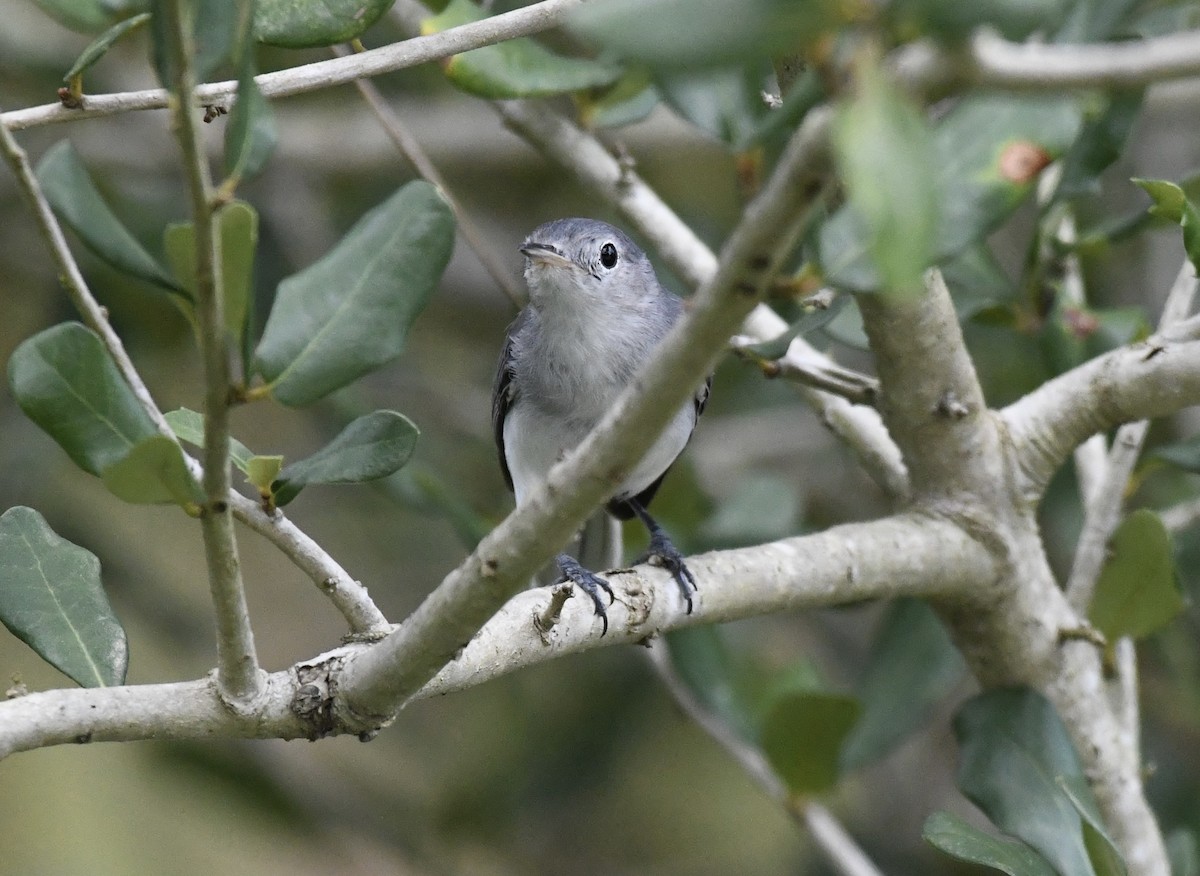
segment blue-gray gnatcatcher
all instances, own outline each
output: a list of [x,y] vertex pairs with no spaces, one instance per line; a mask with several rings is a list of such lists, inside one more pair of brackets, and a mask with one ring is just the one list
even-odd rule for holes
[[[535,229],[521,246],[530,302],[509,327],[493,389],[493,427],[503,474],[520,505],[554,465],[589,434],[683,311],[682,301],[662,288],[645,253],[619,229],[601,221],[575,218],[549,222]],[[670,421],[659,438],[633,468],[606,505],[608,511],[622,521],[637,517],[647,526],[651,539],[646,557],[668,569],[681,589],[691,614],[695,579],[667,535],[646,510],[669,467],[685,447],[707,399],[709,386],[707,381]],[[600,590],[614,598],[609,583],[563,552],[556,559],[562,574],[589,594],[607,632],[607,616]]]

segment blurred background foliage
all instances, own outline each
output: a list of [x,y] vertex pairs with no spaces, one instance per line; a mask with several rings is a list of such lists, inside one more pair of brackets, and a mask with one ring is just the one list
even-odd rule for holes
[[[19,755],[0,764],[2,874],[271,873],[519,874],[528,873],[764,874],[829,872],[796,825],[672,704],[636,648],[607,648],[540,666],[462,693],[411,705],[375,741],[147,743],[56,748]],[[388,618],[401,619],[460,561],[468,543],[510,509],[491,440],[489,396],[495,358],[514,309],[460,238],[449,268],[397,362],[304,411],[261,403],[235,409],[234,433],[257,450],[299,458],[326,444],[352,416],[380,407],[401,410],[422,429],[413,463],[387,481],[363,488],[310,487],[287,512],[368,587]],[[790,388],[735,360],[717,371],[711,403],[686,455],[667,480],[655,509],[685,552],[744,545],[888,512],[888,501]],[[0,391],[0,507],[32,505],[59,533],[100,557],[106,589],[131,638],[130,683],[198,677],[214,664],[203,554],[195,522],[173,509],[120,504],[23,416],[5,386]],[[350,85],[274,103],[279,147],[261,175],[238,190],[260,213],[256,312],[266,314],[274,285],[328,250],[361,215],[414,175]],[[522,265],[516,247],[528,230],[553,217],[576,215],[622,221],[503,126],[488,104],[451,86],[435,64],[376,79],[515,279]],[[771,152],[758,137],[757,86],[684,70],[655,79],[662,99],[645,118],[603,134],[633,158],[642,176],[715,248],[729,231]],[[1044,216],[1029,200],[986,240],[991,298],[979,292],[978,271],[957,285],[987,300],[960,302],[967,339],[992,405],[1006,404],[1099,346],[1087,349],[1054,293],[1061,281],[1061,254],[1039,252]],[[953,786],[956,757],[949,718],[974,685],[948,670],[922,699],[921,732],[901,740],[887,757],[847,774],[827,800],[888,873],[963,872],[918,841],[925,816],[937,808],[972,814]],[[177,150],[162,112],[143,112],[29,130],[18,137],[34,159],[69,137],[111,205],[151,252],[160,253],[163,226],[186,218]],[[885,606],[865,605],[727,625],[722,646],[762,668],[795,668],[833,692],[865,691],[877,725],[900,719],[887,711],[906,683],[867,668],[895,633]],[[1149,790],[1165,829],[1199,826],[1200,612],[1190,607],[1141,649]],[[1071,197],[1079,229],[1099,229],[1148,205],[1130,177],[1181,180],[1197,165],[1200,88],[1187,82],[1157,87],[1130,115],[1110,167]],[[163,409],[200,406],[202,390],[190,326],[165,296],[75,247],[85,273]],[[240,544],[261,659],[273,671],[338,644],[344,624],[310,582],[263,541],[242,530]],[[0,359],[31,334],[73,315],[10,175],[0,173]],[[1161,224],[1080,249],[1090,307],[1156,317],[1184,254],[1178,229]],[[0,0],[0,106],[11,109],[51,102],[65,72],[91,37],[68,29],[27,0]],[[86,75],[88,93],[124,91],[155,86],[144,33],[120,42]],[[1070,466],[1059,474],[1042,507],[1046,547],[1064,577],[1082,518]],[[1152,459],[1139,469],[1133,503],[1161,507],[1196,493],[1196,478]],[[15,638],[0,635],[0,676],[36,691],[66,682]],[[846,363],[868,367],[849,314],[816,339]],[[1200,584],[1200,539],[1184,535],[1175,544],[1186,596]],[[267,71],[323,58],[328,50],[263,48],[257,65]],[[1191,410],[1153,430],[1158,445],[1196,433],[1197,416]],[[386,15],[362,37],[370,47],[406,36]],[[1031,287],[1038,302],[1023,323],[1001,305]],[[1124,3],[1148,22],[1179,9]],[[1140,322],[1104,316],[1120,342]],[[612,108],[584,103],[581,112],[593,121]],[[223,133],[220,119],[207,131],[215,155]],[[681,294],[688,291],[660,264],[659,275]],[[922,4],[898,5],[920,20]],[[558,33],[546,44],[572,46]]]

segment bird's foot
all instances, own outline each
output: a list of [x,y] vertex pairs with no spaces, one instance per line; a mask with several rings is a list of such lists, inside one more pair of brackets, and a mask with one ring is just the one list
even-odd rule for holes
[[647,551],[639,561],[657,565],[669,571],[678,585],[687,604],[687,614],[691,614],[693,610],[692,594],[698,590],[694,576],[687,566],[682,555],[662,529],[655,527]]
[[560,554],[557,558],[557,563],[566,580],[570,581],[579,587],[590,596],[594,604],[595,614],[601,618],[603,623],[601,636],[607,634],[608,624],[606,607],[600,595],[601,589],[608,594],[608,603],[612,604],[616,597],[610,585],[605,579],[581,566],[575,559],[565,554]]

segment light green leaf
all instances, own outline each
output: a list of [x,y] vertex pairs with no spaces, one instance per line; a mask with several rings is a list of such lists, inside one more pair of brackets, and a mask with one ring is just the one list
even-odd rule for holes
[[859,703],[853,698],[831,693],[805,692],[781,696],[767,714],[762,727],[761,746],[773,768],[793,794],[801,795],[825,791],[835,785],[839,774],[839,756],[844,739],[859,715]]
[[[622,73],[618,66],[588,59],[558,55],[530,38],[517,38],[450,57],[443,62],[443,69],[450,80],[464,91],[491,99],[506,98],[543,97],[613,84]],[[427,35],[486,18],[486,14],[472,0],[452,0],[441,13],[422,22],[422,33]]]
[[1082,819],[1058,780],[1083,780],[1082,768],[1063,723],[1048,701],[1029,689],[994,689],[974,697],[962,706],[954,722],[961,758],[957,779],[960,790],[985,813],[1001,830],[1026,842],[1051,863],[1061,876],[1095,876],[1084,838]]
[[925,602],[917,599],[897,599],[890,608],[876,637],[859,690],[859,697],[863,705],[862,715],[849,734],[842,752],[842,766],[847,769],[857,768],[889,752],[927,719],[933,706],[946,696],[963,675],[965,664],[937,617]]
[[99,561],[92,553],[59,537],[35,510],[24,507],[11,507],[0,518],[0,621],[48,662],[84,687],[114,686],[124,683],[128,660],[126,634],[114,614],[101,585]]
[[1111,642],[1125,636],[1144,637],[1164,626],[1183,609],[1183,600],[1178,587],[1170,536],[1158,515],[1149,509],[1138,509],[1129,514],[1114,533],[1109,545],[1110,555],[1101,572],[1089,612],[1089,619]]
[[[201,413],[185,408],[181,408],[165,414],[166,421],[180,440],[202,449],[204,445],[204,418]],[[230,453],[233,463],[244,473],[249,474],[249,466],[256,455],[236,438],[230,438]]]
[[94,64],[124,35],[148,22],[150,18],[150,13],[145,12],[120,21],[109,27],[87,46],[64,76],[63,81],[69,83],[72,78],[82,73]]
[[1127,876],[1127,871],[1123,860],[1103,823],[1094,798],[1090,790],[1082,776],[1058,776],[1058,783],[1082,818],[1084,842],[1097,876]]
[[[246,202],[235,200],[222,207],[214,214],[220,241],[225,324],[235,347],[239,346],[248,321],[248,310],[253,293],[254,261],[258,239],[258,213]],[[194,224],[190,223],[178,223],[167,226],[164,235],[164,247],[168,261],[181,286],[194,296],[196,263]]]
[[1018,840],[996,838],[969,824],[957,816],[944,812],[935,812],[926,820],[923,830],[923,838],[936,848],[957,859],[986,866],[1012,876],[1056,876],[1054,869],[1030,847]]
[[272,487],[277,506],[287,505],[306,485],[359,483],[388,476],[403,466],[412,455],[420,431],[407,417],[392,411],[376,411],[353,420],[335,439],[315,454],[285,467]]
[[254,36],[260,43],[287,48],[323,47],[352,40],[367,30],[393,4],[394,0],[257,0],[255,9]]
[[900,297],[921,294],[923,273],[933,259],[940,212],[932,156],[932,138],[920,112],[877,68],[867,68],[860,79],[858,95],[838,113],[831,137],[843,181],[849,193],[849,205],[859,217],[869,253],[880,278],[881,290]]
[[104,484],[118,499],[135,504],[157,504],[174,503],[185,508],[204,503],[204,496],[189,472],[182,450],[177,442],[162,434],[157,434],[141,440],[124,457],[105,468],[101,473]]
[[762,98],[762,84],[769,70],[769,64],[762,59],[759,63],[694,71],[662,71],[655,78],[656,87],[663,100],[678,114],[715,138],[739,149],[750,144],[771,112]]
[[144,12],[149,8],[149,0],[34,0],[35,4],[47,14],[66,27],[79,32],[88,33],[98,33],[128,17]]
[[270,495],[272,485],[278,477],[283,466],[284,457],[280,455],[255,455],[249,459],[245,469],[246,478],[248,482],[257,488],[262,495]]
[[1167,851],[1171,864],[1171,870],[1172,876],[1200,876],[1200,854],[1195,836],[1189,829],[1180,828],[1171,832],[1166,838]]
[[1195,268],[1200,272],[1200,211],[1179,185],[1168,181],[1141,179],[1134,178],[1133,182],[1141,187],[1150,195],[1154,202],[1148,211],[1153,215],[1179,223],[1182,229],[1185,252]]
[[100,196],[80,158],[69,141],[64,140],[49,149],[38,164],[37,176],[48,201],[60,219],[97,255],[115,268],[173,292],[182,293],[181,288],[155,258],[151,256],[124,226]]
[[588,128],[617,128],[642,120],[659,104],[660,96],[645,69],[635,68],[626,72],[610,87],[580,91],[575,96],[581,123]]
[[744,351],[764,360],[771,361],[784,357],[793,340],[822,328],[834,320],[839,313],[850,301],[850,295],[839,295],[827,307],[810,309],[794,322],[780,335],[773,339],[745,347]]
[[445,201],[432,185],[419,181],[409,183],[361,219],[331,252],[307,269],[282,281],[256,354],[256,367],[270,386],[271,395],[286,405],[307,405],[393,359],[402,351],[409,327],[426,305],[449,259],[454,240],[454,216]]
[[14,397],[27,416],[54,439],[81,469],[96,475],[121,458],[138,442],[156,433],[156,428],[111,360],[99,337],[79,323],[69,322],[48,329],[27,340],[16,349],[9,361],[8,374]]
[[902,30],[916,30],[947,42],[959,42],[981,26],[994,29],[1009,40],[1021,41],[1035,31],[1048,32],[1061,23],[1073,0],[975,0],[965,3],[954,0],[900,0],[894,13],[900,17]]

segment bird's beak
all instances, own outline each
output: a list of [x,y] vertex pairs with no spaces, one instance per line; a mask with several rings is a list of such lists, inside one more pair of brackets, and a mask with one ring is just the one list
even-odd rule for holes
[[534,242],[526,242],[520,246],[520,252],[530,260],[550,265],[565,266],[571,266],[573,262],[552,245]]

